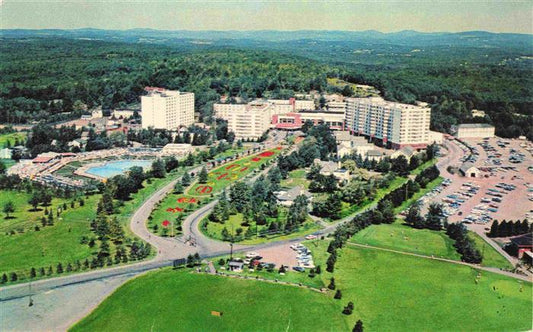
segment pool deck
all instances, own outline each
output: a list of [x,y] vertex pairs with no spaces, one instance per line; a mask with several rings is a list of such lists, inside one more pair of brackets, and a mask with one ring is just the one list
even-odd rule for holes
[[[114,175],[107,177],[100,176],[89,172],[87,171],[91,168],[104,166],[111,163],[116,162],[127,161],[125,160],[109,160],[111,161],[106,161],[91,163],[80,167],[72,173],[76,175],[82,176],[100,181],[105,182],[110,177],[112,177],[116,175]],[[142,169],[146,169],[150,167],[146,166]],[[143,161],[151,162],[148,160],[144,160],[143,158]],[[126,168],[122,173],[128,170]],[[130,166],[134,168],[135,165]],[[136,160],[134,159],[129,159],[132,160]]]

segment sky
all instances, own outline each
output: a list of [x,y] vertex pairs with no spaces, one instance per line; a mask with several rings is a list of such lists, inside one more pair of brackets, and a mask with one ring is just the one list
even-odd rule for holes
[[351,31],[372,30],[387,32],[406,30],[414,30],[426,32],[452,32],[478,30],[496,32],[533,33],[533,0],[479,0],[475,1],[467,0],[368,0],[364,1],[354,0],[314,0],[310,1],[296,0],[252,0],[248,1],[202,0],[143,0],[43,0],[39,1],[17,0],[0,0],[0,28],[5,29],[19,28],[34,29],[54,28],[59,29],[93,28],[108,29],[121,29],[148,28],[166,30],[347,30]]

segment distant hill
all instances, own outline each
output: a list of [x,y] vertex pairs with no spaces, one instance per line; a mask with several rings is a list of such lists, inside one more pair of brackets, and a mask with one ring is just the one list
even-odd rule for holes
[[367,44],[387,44],[422,47],[442,45],[453,46],[486,47],[522,47],[531,49],[533,45],[533,35],[525,34],[501,33],[494,33],[482,31],[471,31],[456,33],[441,32],[437,33],[426,33],[409,30],[390,33],[383,33],[375,30],[359,31],[335,31],[309,30],[287,31],[264,30],[260,31],[204,31],[139,29],[121,30],[79,29],[69,30],[47,29],[40,30],[8,29],[0,31],[1,38],[47,37],[84,38],[118,42],[130,42],[172,44],[180,40],[201,40],[213,42],[219,45],[228,45],[255,44],[255,42],[273,42],[271,43],[305,40],[345,42]]

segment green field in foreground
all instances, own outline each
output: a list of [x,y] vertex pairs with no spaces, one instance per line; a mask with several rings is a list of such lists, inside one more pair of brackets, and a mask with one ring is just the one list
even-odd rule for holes
[[[334,273],[323,272],[321,277],[327,280],[334,275],[337,287],[343,293],[342,304],[353,301],[356,306],[353,315],[348,317],[350,328],[358,318],[363,321],[366,331],[520,331],[532,329],[532,289],[531,284],[507,277],[483,271],[478,283],[475,282],[478,271],[469,267],[366,248],[354,248],[349,246],[340,250]],[[321,241],[318,248],[312,249],[313,253],[326,251],[327,242]],[[316,257],[315,262],[325,258]]]
[[[191,274],[187,270],[179,271],[166,269],[139,277],[127,283],[108,298],[91,314],[73,327],[70,331],[346,331],[348,328],[338,306],[331,297],[305,289],[250,280],[242,280],[215,276]],[[220,317],[212,316],[210,311],[218,311],[224,314]]]
[[350,240],[351,242],[370,245],[390,249],[420,254],[451,259],[460,260],[460,256],[453,247],[454,241],[447,236],[443,230],[439,232],[426,229],[416,229],[402,224],[403,220],[398,220],[396,223],[390,224],[372,225],[362,230],[353,236]]

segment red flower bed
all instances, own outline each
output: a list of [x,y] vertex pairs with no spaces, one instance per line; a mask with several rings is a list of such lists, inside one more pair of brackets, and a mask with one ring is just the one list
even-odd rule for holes
[[254,162],[257,162],[261,160],[261,159],[262,158],[257,157],[250,159]]
[[225,173],[217,177],[217,180],[220,180],[224,178],[229,174],[227,173]]
[[191,198],[190,200],[189,198],[189,203],[197,203],[197,200],[195,198]]
[[204,194],[208,194],[212,192],[213,190],[213,188],[209,186],[198,186],[195,191],[198,193]]
[[275,152],[270,151],[266,151],[262,153],[258,156],[265,157],[270,157],[275,154],[273,153]]
[[229,170],[233,168],[238,167],[238,165],[237,164],[233,164],[228,166],[224,169]]
[[282,147],[278,147],[275,149],[279,150],[282,150]]
[[242,172],[248,169],[248,167],[245,167],[241,168],[240,172]]
[[182,198],[177,199],[177,203],[184,203],[188,202],[189,199],[185,197],[180,197]]
[[162,223],[162,224],[164,227],[168,227],[170,224],[171,223],[167,220],[164,220]]

